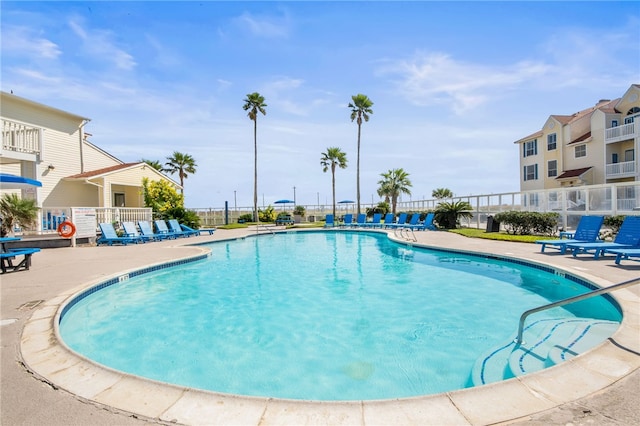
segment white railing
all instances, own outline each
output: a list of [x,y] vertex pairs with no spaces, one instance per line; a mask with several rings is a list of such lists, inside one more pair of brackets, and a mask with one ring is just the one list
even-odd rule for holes
[[606,178],[625,177],[631,176],[635,175],[635,161],[626,161],[628,162],[615,163],[611,163],[606,165]]
[[[96,207],[96,223],[119,223],[130,221],[136,223],[141,220],[152,221],[152,208],[104,208]],[[56,207],[42,208],[42,233],[49,233],[56,232],[58,225],[71,216],[71,208]]]
[[2,149],[5,151],[9,151],[26,154],[40,155],[41,149],[42,134],[41,129],[24,124],[2,119]]
[[636,134],[636,129],[635,122],[633,122],[622,125],[605,129],[605,143],[610,143],[633,138]]

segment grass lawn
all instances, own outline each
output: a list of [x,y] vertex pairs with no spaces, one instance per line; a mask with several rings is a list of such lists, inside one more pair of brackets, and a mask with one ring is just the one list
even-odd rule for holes
[[475,238],[481,238],[494,240],[518,242],[533,243],[538,240],[545,239],[554,239],[555,237],[535,235],[513,235],[502,232],[498,233],[488,233],[481,229],[469,228],[463,228],[448,231],[468,237]]

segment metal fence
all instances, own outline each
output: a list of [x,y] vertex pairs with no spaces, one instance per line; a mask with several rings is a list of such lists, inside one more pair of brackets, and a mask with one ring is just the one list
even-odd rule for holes
[[[435,210],[440,202],[450,202],[467,201],[471,206],[471,218],[464,221],[463,226],[482,228],[486,226],[487,218],[501,212],[512,211],[558,212],[560,216],[559,226],[565,228],[574,228],[582,215],[603,215],[607,216],[624,215],[640,215],[640,182],[626,182],[623,183],[585,186],[544,190],[461,196],[444,199],[432,199],[405,201],[400,201],[397,206],[397,212],[422,212]],[[240,216],[252,213],[252,207],[240,207],[226,210],[222,208],[192,208],[200,217],[202,226],[214,226],[237,222]],[[310,222],[323,220],[326,214],[332,213],[332,205],[304,205],[306,212],[304,221]],[[355,213],[355,205],[337,205],[337,214]],[[361,204],[361,210],[365,211],[376,204]],[[293,207],[284,210],[293,211]]]

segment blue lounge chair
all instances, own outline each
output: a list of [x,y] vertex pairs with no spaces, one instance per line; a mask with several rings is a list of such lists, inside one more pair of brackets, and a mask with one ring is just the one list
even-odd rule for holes
[[174,234],[175,235],[179,236],[188,237],[194,236],[198,234],[195,230],[189,231],[187,231],[183,230],[179,222],[175,219],[171,219],[168,221],[169,227],[169,232]]
[[431,213],[428,213],[423,222],[415,225],[411,225],[407,226],[409,228],[413,230],[436,230],[436,228],[433,222],[435,217],[435,213],[433,212],[429,212]]
[[325,223],[324,227],[334,227],[334,215],[332,214],[327,214],[325,218]]
[[148,221],[139,221],[138,224],[141,234],[145,238],[150,238],[153,240],[159,241],[164,239],[173,238],[173,237],[167,234],[154,233],[151,223]]
[[640,258],[640,248],[630,248],[624,249],[605,249],[605,253],[610,253],[616,255],[615,264],[618,265],[620,264],[622,260],[629,259],[635,257]]
[[170,231],[165,221],[163,220],[155,220],[154,222],[156,229],[156,233],[161,235],[165,235],[168,238],[174,239],[180,236]]
[[[407,224],[406,221],[407,214],[403,212],[400,216],[398,223],[390,225],[390,227],[395,228],[409,228],[417,225],[419,220],[420,214],[416,213],[412,214],[409,222]],[[404,217],[405,220],[402,220],[402,215],[406,215]]]
[[398,218],[397,222],[393,223],[386,224],[386,227],[389,228],[393,228],[397,227],[401,225],[404,226],[408,215],[407,214],[407,213],[402,212],[398,217]]
[[210,235],[213,235],[216,229],[214,228],[203,228],[195,229],[188,226],[184,224],[180,224],[180,228],[181,227],[183,231],[195,233],[197,235],[201,235],[206,232]]
[[387,213],[384,218],[384,221],[381,223],[377,225],[374,225],[374,227],[378,227],[385,228],[389,225],[393,224],[394,222],[395,217],[393,213]]
[[356,223],[352,225],[356,227],[361,227],[365,225],[366,223],[366,214],[362,213],[361,213],[357,215],[356,222]]
[[604,220],[604,216],[582,216],[575,231],[571,236],[567,233],[562,233],[566,236],[570,236],[570,239],[548,240],[539,240],[535,242],[542,245],[541,252],[544,252],[547,246],[554,248],[559,249],[561,254],[565,254],[568,244],[589,243],[596,242],[599,232]]
[[[31,258],[34,253],[40,252],[40,248],[18,248],[16,249],[9,249],[0,253],[0,267],[2,274],[10,271],[14,272],[22,269],[25,270],[29,270],[31,263]],[[16,256],[24,256],[22,260],[16,264],[13,263]]]
[[101,236],[96,240],[97,245],[106,244],[110,246],[114,244],[114,243],[119,244],[126,245],[129,243],[137,243],[141,242],[141,238],[126,236],[119,237],[114,229],[113,224],[109,223],[100,223],[99,227],[101,231]]
[[573,250],[573,256],[575,257],[580,253],[587,253],[593,251],[596,259],[608,249],[617,249],[640,248],[640,216],[627,216],[624,220],[616,237],[613,242],[572,243],[567,245],[567,248]]
[[364,226],[373,228],[380,227],[381,225],[382,213],[374,213],[371,222],[365,222]]
[[345,214],[342,225],[340,226],[351,226],[353,223],[353,215],[351,214]]
[[151,241],[153,240],[153,238],[149,236],[143,235],[140,234],[137,229],[136,225],[132,222],[122,222],[122,225],[124,229],[125,236],[137,238],[141,240],[142,242]]

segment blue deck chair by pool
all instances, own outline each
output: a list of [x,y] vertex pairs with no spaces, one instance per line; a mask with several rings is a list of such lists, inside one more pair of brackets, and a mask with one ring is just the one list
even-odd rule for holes
[[357,216],[355,224],[352,225],[356,227],[361,227],[365,226],[366,222],[366,214],[362,213],[361,213],[357,215]]
[[216,229],[214,228],[203,228],[195,229],[188,226],[184,224],[180,224],[181,229],[186,232],[192,232],[196,234],[194,235],[203,235],[206,231],[209,235],[213,235]]
[[[604,220],[604,216],[582,216],[575,231],[569,239],[543,240],[536,241],[536,243],[542,245],[541,252],[544,252],[547,246],[560,250],[560,254],[565,254],[568,244],[587,243],[591,243],[596,242],[599,232]],[[565,235],[569,235],[566,232]]]
[[189,231],[184,230],[176,219],[170,219],[168,222],[169,228],[169,232],[174,234],[175,235],[179,236],[188,237],[194,236],[198,234],[195,230]]
[[343,219],[343,224],[342,222],[341,226],[352,226],[353,222],[353,215],[351,214],[345,214],[344,218]]
[[[410,218],[409,222],[406,222],[407,213],[401,213],[400,217],[399,218],[398,223],[394,224],[391,225],[392,228],[409,228],[418,224],[420,214],[416,213],[413,213]],[[403,218],[403,214],[404,216],[404,220],[402,220]]]
[[640,216],[626,216],[613,242],[574,243],[567,245],[567,249],[572,249],[574,258],[581,253],[588,253],[593,251],[596,259],[608,249],[617,249],[640,248]]
[[110,246],[114,244],[120,244],[125,245],[131,243],[137,243],[141,242],[141,238],[132,237],[128,236],[118,236],[113,226],[113,224],[109,223],[100,223],[99,227],[101,231],[101,236],[96,240],[97,245],[106,244]]
[[167,234],[154,233],[151,223],[148,221],[138,221],[138,225],[140,229],[141,235],[145,238],[149,238],[158,241],[170,238],[173,238]]
[[384,221],[378,225],[378,226],[382,228],[386,228],[389,225],[393,224],[394,222],[395,217],[393,213],[387,213],[384,218]]
[[364,227],[376,228],[381,226],[382,213],[374,213],[371,222],[365,222]]
[[182,235],[186,237],[191,237],[195,235],[200,235],[200,233],[194,229],[188,227],[180,224],[177,219],[169,219],[169,232],[173,232],[177,235]]
[[400,226],[404,226],[406,223],[406,221],[408,214],[403,212],[399,214],[397,222],[388,224],[386,224],[386,227],[390,228],[394,228]]
[[332,214],[327,214],[325,218],[325,222],[324,227],[333,227],[335,226],[334,221],[334,215]]
[[436,230],[436,228],[433,222],[434,222],[435,212],[431,212],[426,215],[426,216],[423,222],[415,225],[408,225],[407,227],[413,230]]
[[620,264],[622,260],[634,258],[640,258],[640,248],[629,248],[625,249],[605,249],[605,253],[610,253],[616,255],[615,264],[618,265]]
[[166,235],[167,238],[176,238],[181,235],[178,235],[170,231],[165,221],[163,220],[154,220],[154,222],[157,234]]
[[154,239],[151,236],[141,235],[138,231],[136,226],[134,222],[122,222],[122,225],[124,230],[125,236],[137,238],[139,238],[142,242],[151,241]]

